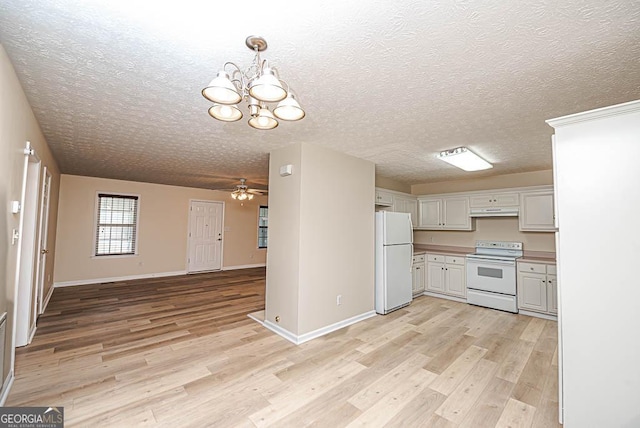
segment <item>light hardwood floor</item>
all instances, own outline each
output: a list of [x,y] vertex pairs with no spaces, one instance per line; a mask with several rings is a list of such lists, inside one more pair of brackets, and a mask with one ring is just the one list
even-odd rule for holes
[[65,406],[66,426],[262,427],[339,426],[442,427],[557,427],[557,323],[424,296],[416,299],[410,306],[385,316],[377,316],[296,347],[246,316],[264,308],[265,269],[234,271],[56,289],[31,345],[17,351],[16,379],[6,405],[17,406]]

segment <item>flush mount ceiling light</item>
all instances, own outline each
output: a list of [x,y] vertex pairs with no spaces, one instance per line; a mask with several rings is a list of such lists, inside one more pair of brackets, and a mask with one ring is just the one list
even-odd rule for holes
[[465,147],[459,147],[457,148],[440,152],[436,157],[448,163],[466,171],[477,171],[491,168],[494,166]]
[[[250,116],[249,125],[257,129],[272,129],[278,126],[278,119],[290,121],[297,121],[304,117],[305,113],[287,84],[279,78],[277,70],[268,66],[266,60],[261,60],[260,53],[267,49],[267,43],[264,38],[257,36],[249,36],[245,43],[255,54],[252,64],[243,71],[234,62],[226,62],[215,78],[202,91],[203,96],[214,103],[209,109],[209,114],[214,118],[222,121],[231,122],[239,120],[244,117],[238,105],[243,99],[247,102]],[[267,103],[278,103],[271,111]]]

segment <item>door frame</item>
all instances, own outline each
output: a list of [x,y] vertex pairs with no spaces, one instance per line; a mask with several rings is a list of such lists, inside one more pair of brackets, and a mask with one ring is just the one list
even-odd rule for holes
[[185,265],[187,274],[195,274],[204,272],[202,271],[190,271],[189,256],[190,255],[191,241],[190,233],[191,229],[191,209],[193,203],[216,203],[222,205],[222,223],[221,227],[222,231],[222,237],[220,255],[220,270],[223,271],[224,261],[225,229],[225,211],[226,206],[224,201],[197,199],[189,199],[189,204],[187,213],[188,217],[188,221],[186,234],[187,238],[187,243],[185,259]]
[[[16,272],[14,288],[14,298],[12,336],[11,341],[11,371],[15,366],[15,351],[17,347],[18,327],[21,327],[20,339],[21,347],[30,342],[35,332],[35,319],[32,323],[30,319],[32,311],[34,294],[33,289],[35,285],[34,278],[38,232],[38,198],[39,190],[41,161],[28,140],[24,152],[24,161],[23,180],[21,194],[21,205],[18,230],[19,237],[16,261]],[[29,272],[21,272],[29,266],[24,263],[30,263]]]
[[[37,257],[37,263],[35,279],[36,283],[35,292],[36,290],[36,296],[34,304],[34,319],[44,312],[45,301],[44,292],[44,288],[46,277],[46,269],[48,256],[42,253],[43,250],[48,252],[48,239],[49,223],[51,200],[50,202],[52,176],[47,167],[43,166],[40,202],[40,217],[38,231],[38,241],[36,257]],[[45,208],[45,195],[47,204]],[[54,289],[51,286],[51,291]]]

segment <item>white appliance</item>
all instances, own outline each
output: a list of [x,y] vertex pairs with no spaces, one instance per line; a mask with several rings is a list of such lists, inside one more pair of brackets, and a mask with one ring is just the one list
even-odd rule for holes
[[476,253],[466,255],[467,293],[467,303],[516,313],[518,312],[516,292],[516,259],[523,256],[522,242],[480,241],[476,241]]
[[376,216],[375,255],[376,260],[375,277],[375,311],[380,314],[385,314],[410,304],[412,300],[412,283],[413,229],[410,214],[382,211],[378,211]]

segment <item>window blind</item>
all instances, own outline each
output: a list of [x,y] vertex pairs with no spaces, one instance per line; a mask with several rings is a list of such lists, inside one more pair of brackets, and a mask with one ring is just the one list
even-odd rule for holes
[[136,253],[137,235],[138,201],[138,196],[106,194],[98,194],[98,206],[96,230],[95,256],[118,255],[131,255]]

